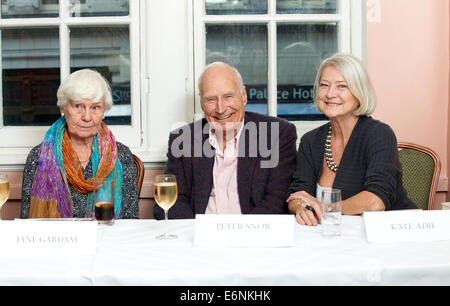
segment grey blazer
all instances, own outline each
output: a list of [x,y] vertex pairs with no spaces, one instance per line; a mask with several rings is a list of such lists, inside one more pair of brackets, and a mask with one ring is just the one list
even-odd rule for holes
[[[239,153],[237,174],[239,198],[242,214],[281,214],[288,213],[285,197],[295,166],[296,154],[296,127],[284,119],[246,112],[244,118],[244,129],[241,134],[239,142]],[[195,132],[205,131],[206,120],[202,119],[170,134],[167,166],[165,172],[176,175],[178,186],[178,199],[169,211],[169,218],[194,218],[196,214],[204,214],[207,207],[213,184],[214,151],[208,141],[209,136],[207,132],[203,132],[198,138],[194,137]],[[184,154],[180,157],[174,155],[171,149],[174,142],[183,132],[190,133],[190,154]],[[263,168],[261,162],[267,162],[274,156],[268,156],[259,145],[259,137],[263,137],[267,142],[269,150],[278,150],[278,164],[272,168]],[[164,219],[164,211],[155,204],[154,209],[154,215],[156,219]],[[261,126],[256,136],[245,130],[245,126]],[[202,150],[194,152],[196,144],[199,149],[199,141],[201,146],[205,146],[213,153],[211,157]],[[275,127],[274,132],[278,125],[278,133],[271,135],[271,127]],[[258,140],[257,148],[250,146]],[[194,153],[201,154],[197,157]],[[262,134],[266,131],[267,136]]]

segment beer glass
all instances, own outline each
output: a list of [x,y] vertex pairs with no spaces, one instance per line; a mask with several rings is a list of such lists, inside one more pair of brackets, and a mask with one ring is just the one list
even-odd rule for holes
[[[173,205],[176,201],[178,193],[177,183],[174,175],[166,174],[161,175],[157,175],[155,178],[154,189],[154,197],[157,204],[164,210],[165,214],[165,224],[167,224],[168,216],[168,211]],[[164,234],[157,236],[156,239],[174,239],[178,236],[168,233],[164,233]]]
[[2,215],[1,213],[3,204],[6,203],[7,199],[9,198],[10,192],[10,187],[8,177],[6,173],[0,173],[0,220],[2,220]]
[[100,224],[107,225],[114,225],[114,180],[110,179],[100,178],[94,178],[93,182],[94,188],[94,210],[95,218]]

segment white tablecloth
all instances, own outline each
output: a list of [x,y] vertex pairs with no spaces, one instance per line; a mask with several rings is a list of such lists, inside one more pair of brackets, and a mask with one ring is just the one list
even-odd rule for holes
[[[362,217],[343,216],[342,236],[334,238],[323,238],[319,227],[295,226],[294,247],[284,248],[210,248],[193,246],[194,220],[170,220],[166,225],[164,221],[146,220],[120,220],[110,227],[99,227],[97,249],[95,255],[78,257],[72,256],[30,256],[26,254],[15,257],[0,255],[0,285],[187,285],[229,286],[236,285],[445,285],[450,285],[450,241],[410,243],[400,243],[372,244],[367,242]],[[177,240],[163,241],[156,240],[155,236],[167,230],[179,236]]]

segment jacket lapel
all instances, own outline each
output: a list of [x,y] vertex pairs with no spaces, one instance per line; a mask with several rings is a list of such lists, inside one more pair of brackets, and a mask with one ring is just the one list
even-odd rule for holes
[[[241,134],[239,142],[239,147],[237,176],[237,180],[239,199],[241,208],[241,212],[244,214],[250,212],[250,202],[251,190],[253,174],[256,163],[260,160],[259,155],[259,149],[258,147],[256,156],[249,156],[251,151],[249,145],[249,135],[246,135],[245,130],[245,125],[249,120],[247,112],[244,118],[244,128]],[[244,146],[241,145],[241,142],[244,142]],[[258,122],[256,122],[256,127],[258,126]],[[242,150],[246,150],[243,153]]]
[[[203,145],[209,145],[214,152],[214,148],[211,147],[209,143],[209,135],[203,131],[201,139],[202,139],[202,144],[201,157],[193,157],[193,181],[195,185],[193,191],[192,199],[194,199],[194,209],[196,214],[204,214],[206,210],[213,185],[213,176],[214,156],[210,157],[204,155]],[[206,122],[204,118],[202,126],[204,129]]]

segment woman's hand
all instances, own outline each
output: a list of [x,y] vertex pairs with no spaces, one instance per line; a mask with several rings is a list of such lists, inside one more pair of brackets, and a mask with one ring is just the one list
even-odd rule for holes
[[297,222],[302,225],[317,226],[321,219],[322,215],[322,211],[320,202],[314,197],[303,191],[292,193],[287,200],[290,212],[295,213]]

